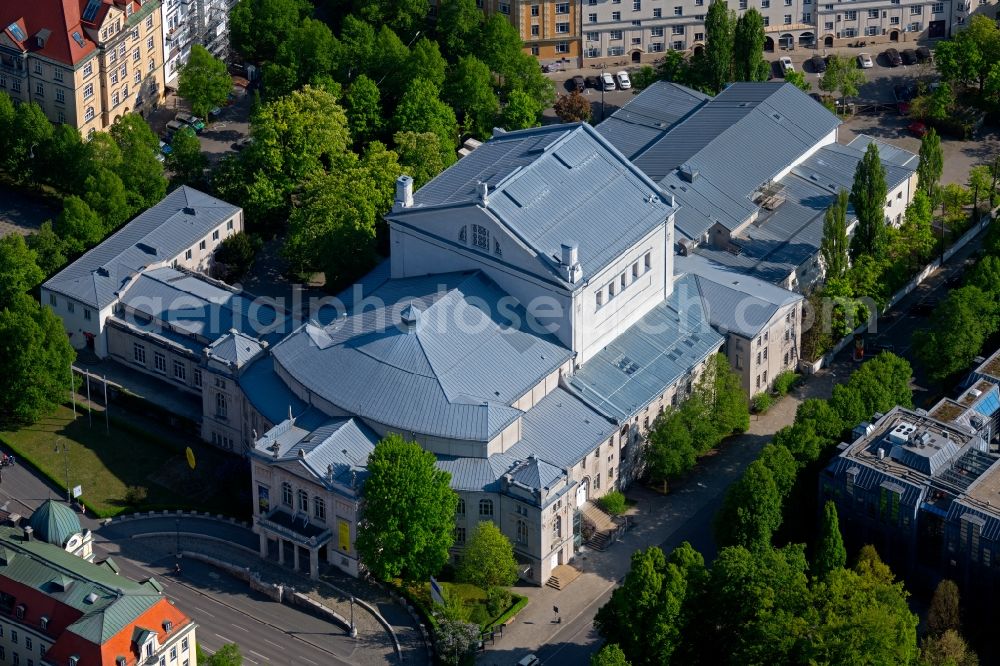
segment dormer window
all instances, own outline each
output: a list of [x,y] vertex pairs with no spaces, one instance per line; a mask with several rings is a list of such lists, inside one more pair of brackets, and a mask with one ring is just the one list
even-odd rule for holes
[[40,619],[40,628],[43,630],[47,630],[49,619],[48,617],[44,616],[43,615]]
[[22,604],[15,607],[15,615],[18,620],[23,620],[25,615],[26,607]]
[[74,656],[69,657],[68,664],[70,666],[78,666],[79,658],[80,657],[76,655],[72,655]]
[[171,621],[167,620],[163,622],[163,626],[164,630],[166,633],[170,633],[173,629],[173,625]]

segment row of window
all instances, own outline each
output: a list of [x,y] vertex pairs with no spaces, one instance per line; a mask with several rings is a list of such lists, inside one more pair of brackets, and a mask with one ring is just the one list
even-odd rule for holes
[[[180,360],[174,360],[172,364],[172,378],[182,383],[186,383],[187,379],[186,375],[187,365]],[[159,351],[154,351],[153,355],[154,361],[154,370],[159,373],[165,375],[167,374],[167,364],[165,354]],[[133,342],[133,361],[138,364],[146,366],[146,349],[144,344]],[[193,385],[200,388],[202,384],[202,374],[199,368],[193,369]]]
[[[120,18],[114,25],[106,28],[101,31],[101,41],[104,42],[116,34],[121,31],[122,23]],[[145,21],[145,30],[152,30],[154,25],[154,15],[150,14]],[[126,17],[131,16],[133,12],[132,3],[126,4]],[[135,27],[130,35],[132,39],[139,39],[139,28]]]
[[[49,303],[52,308],[57,308],[58,304],[58,299],[55,293],[49,293]],[[92,310],[85,306],[82,308],[84,320],[89,321],[92,319]],[[74,301],[67,299],[66,304],[66,309],[68,313],[73,314],[76,308]]]
[[[310,500],[308,492],[304,489],[300,489],[294,494],[294,499],[298,502],[294,505],[297,511],[307,514],[309,513]],[[322,521],[326,521],[326,512],[325,501],[322,497],[314,496],[312,500],[313,517]],[[286,507],[293,508],[293,490],[290,482],[282,482],[281,487],[281,494],[282,502]]]
[[[555,7],[555,13],[560,15],[570,14],[570,3],[557,3]],[[532,17],[538,17],[540,14],[540,6],[536,4],[530,6],[530,13]]]
[[[605,291],[607,294],[607,301],[609,302],[618,294],[624,292],[626,287],[636,282],[640,276],[640,263],[637,261],[631,265],[630,271],[623,271],[617,278],[612,280],[606,287],[598,290],[595,294],[597,308],[602,307],[605,301]],[[643,258],[643,262],[642,275],[651,270],[651,253],[647,252]],[[630,272],[631,279],[628,278]]]
[[[220,236],[220,229],[214,229],[211,235],[211,240],[214,242],[219,240]],[[207,241],[204,239],[199,242],[198,249],[202,252],[206,251],[207,245]],[[234,230],[234,221],[231,219],[227,221],[226,227],[227,233]],[[185,251],[185,260],[190,261],[193,256],[193,248],[190,248]]]
[[[53,80],[57,82],[64,82],[64,71],[62,68],[52,65],[52,72]],[[34,65],[34,74],[44,77],[45,75],[45,65],[39,60],[35,60]]]

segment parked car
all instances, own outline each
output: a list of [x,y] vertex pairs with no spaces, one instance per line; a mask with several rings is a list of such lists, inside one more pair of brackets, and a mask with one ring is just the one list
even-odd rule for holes
[[932,59],[932,54],[929,48],[925,46],[921,46],[916,49],[916,53],[917,57],[920,62],[930,62]]
[[221,107],[214,107],[208,111],[208,115],[209,119],[216,119],[221,113]]
[[902,51],[901,56],[903,63],[907,65],[915,65],[918,61],[918,57],[916,51],[913,49],[906,49]]
[[233,150],[238,152],[242,150],[253,142],[253,137],[245,137],[238,140],[231,145],[231,147]]
[[908,102],[912,101],[918,92],[914,83],[905,83],[893,87],[893,91],[894,97],[897,102]]
[[889,48],[883,53],[889,65],[892,67],[900,66],[902,63],[902,59],[898,51],[894,48]]
[[814,72],[819,73],[825,72],[827,68],[827,64],[823,57],[819,55],[813,55],[810,59],[810,63],[812,67]]
[[175,120],[185,124],[193,128],[195,131],[200,133],[205,127],[205,123],[199,118],[191,114],[183,113],[179,113],[175,115]]
[[159,140],[159,147],[160,153],[165,156],[171,154],[173,150],[169,144],[162,140]]
[[858,56],[858,61],[859,67],[865,69],[874,67],[874,63],[872,58],[870,54],[862,52]]
[[166,125],[166,134],[168,138],[166,139],[167,143],[171,142],[174,135],[181,130],[189,126],[184,123],[175,119],[170,121]]
[[607,91],[611,91],[616,89],[615,78],[608,72],[604,72],[601,76],[603,86],[603,90]]
[[789,72],[796,71],[790,57],[785,56],[780,58],[779,59],[779,64],[783,75]]
[[622,90],[626,90],[631,88],[631,83],[627,71],[621,70],[615,74],[615,77],[619,86]]
[[529,654],[521,659],[517,664],[517,666],[541,666],[541,662],[535,654]]
[[579,92],[583,92],[585,89],[585,81],[583,76],[577,75],[572,78],[573,89]]
[[925,123],[920,121],[916,121],[909,124],[908,129],[912,134],[918,138],[922,138],[928,133],[928,128]]
[[587,76],[585,79],[585,86],[595,89],[600,89],[601,85],[600,78],[596,76]]

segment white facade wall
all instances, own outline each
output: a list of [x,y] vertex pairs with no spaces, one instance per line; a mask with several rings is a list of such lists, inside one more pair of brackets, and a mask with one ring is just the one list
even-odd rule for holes
[[[829,3],[818,0],[729,0],[729,6],[738,16],[752,6],[762,14],[765,22],[766,50],[777,53],[786,48],[798,49],[843,46],[850,39],[863,38],[870,43],[905,42],[948,36],[954,14],[956,26],[979,7],[993,4],[979,0],[955,2],[956,7],[967,7],[962,11],[953,11],[952,0],[936,2],[929,0],[878,0]],[[667,50],[692,51],[705,43],[704,17],[712,0],[583,0],[580,10],[581,22],[582,53],[584,64],[653,62]]]

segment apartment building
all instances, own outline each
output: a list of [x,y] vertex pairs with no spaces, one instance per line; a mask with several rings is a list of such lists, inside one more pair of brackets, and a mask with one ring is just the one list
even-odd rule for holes
[[163,0],[163,19],[162,24],[164,48],[164,81],[167,86],[176,87],[178,71],[186,63],[193,45],[200,44],[216,57],[225,60],[229,52],[228,22],[229,10],[236,4],[236,0]]
[[69,553],[59,543],[50,543],[30,526],[0,526],[0,663],[26,666],[59,664],[73,666],[103,665],[128,666],[148,665],[171,666],[197,666],[196,645],[196,624],[163,595],[163,586],[154,578],[137,582],[120,575],[117,565],[110,559],[96,564]]
[[72,124],[85,136],[106,128],[125,113],[134,112],[144,115],[159,105],[164,95],[163,70],[163,45],[160,0],[38,0],[33,2],[4,2],[0,7],[0,90],[8,93],[18,102],[36,101],[52,122]]
[[[728,5],[739,16],[753,6],[762,14],[765,27],[765,52],[842,46],[862,40],[875,47],[949,37],[954,26],[961,26],[972,13],[986,13],[995,17],[996,2],[989,0],[851,0],[833,3],[822,0],[729,0]],[[625,62],[635,64],[656,61],[666,49],[694,53],[705,44],[704,18],[711,0],[580,0],[582,65]]]

